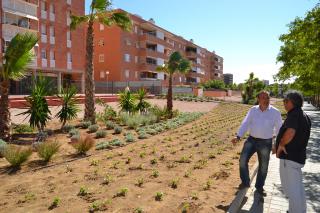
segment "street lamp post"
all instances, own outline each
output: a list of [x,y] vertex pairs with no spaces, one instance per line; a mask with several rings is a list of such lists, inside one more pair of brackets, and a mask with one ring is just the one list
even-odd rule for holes
[[109,71],[108,70],[104,73],[106,73],[106,84],[107,90],[106,88],[106,93],[108,93],[108,79]]

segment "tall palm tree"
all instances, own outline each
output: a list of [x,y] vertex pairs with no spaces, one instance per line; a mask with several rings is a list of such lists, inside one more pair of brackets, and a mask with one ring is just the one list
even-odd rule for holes
[[172,113],[173,106],[172,97],[172,79],[174,74],[178,72],[184,74],[191,70],[191,66],[190,61],[182,57],[182,55],[177,51],[171,54],[169,58],[169,61],[161,66],[157,67],[157,71],[164,72],[168,74],[169,84],[167,96],[167,109],[169,114],[169,118],[172,118],[173,114]]
[[86,70],[85,81],[85,109],[84,120],[92,122],[90,123],[95,123],[95,109],[94,94],[95,92],[93,74],[93,54],[94,50],[93,47],[94,31],[93,26],[95,22],[109,26],[115,25],[119,27],[124,30],[131,30],[131,21],[127,13],[119,11],[111,10],[111,0],[92,0],[90,7],[90,11],[88,15],[80,16],[71,16],[72,21],[70,25],[71,29],[76,29],[79,25],[83,23],[87,24],[86,49],[86,65],[85,72]]
[[1,70],[0,77],[0,92],[1,96],[0,103],[0,138],[9,141],[11,140],[11,136],[10,131],[11,120],[9,106],[9,96],[10,80],[19,80],[26,76],[27,67],[32,60],[33,56],[32,50],[38,41],[37,35],[30,33],[25,34],[17,34],[10,42],[8,46],[2,59],[3,63],[0,69]]

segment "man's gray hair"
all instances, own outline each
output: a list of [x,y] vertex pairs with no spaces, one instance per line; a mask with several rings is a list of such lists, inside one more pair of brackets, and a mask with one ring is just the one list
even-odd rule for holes
[[259,92],[256,97],[259,98],[260,95],[263,94],[267,94],[268,96],[269,97],[270,97],[270,93],[268,91],[264,90],[263,90]]
[[284,98],[285,99],[289,100],[293,103],[294,107],[299,107],[300,109],[303,105],[303,101],[304,102],[303,96],[299,91],[293,90],[289,90],[289,91],[285,93]]

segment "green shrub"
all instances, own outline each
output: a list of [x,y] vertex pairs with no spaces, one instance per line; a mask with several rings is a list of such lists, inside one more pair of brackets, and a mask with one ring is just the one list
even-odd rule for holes
[[129,132],[129,133],[126,134],[125,138],[126,142],[130,143],[135,141],[133,134]]
[[82,121],[80,125],[81,127],[81,128],[85,129],[89,128],[90,125],[91,127],[91,122],[89,121],[83,121],[83,123]]
[[37,146],[37,150],[38,156],[46,162],[49,162],[51,159],[53,155],[57,153],[60,147],[60,144],[56,141],[52,142],[47,142],[41,143]]
[[156,192],[155,199],[157,201],[162,201],[163,199],[163,194],[164,196],[163,192]]
[[147,132],[141,131],[138,133],[138,139],[144,139],[148,138],[147,134],[145,133]]
[[20,147],[13,145],[7,145],[2,152],[2,154],[6,160],[10,163],[12,167],[18,168],[20,167],[22,163],[26,162],[30,156],[31,156],[32,152],[31,148],[26,148]]
[[108,120],[108,121],[105,122],[106,128],[108,130],[114,129],[115,125],[114,122]]
[[62,200],[58,197],[55,197],[53,201],[48,209],[51,210],[59,206],[59,205],[61,201]]
[[123,129],[119,126],[115,126],[114,129],[114,134],[121,134],[122,130]]
[[96,133],[96,138],[102,138],[106,137],[107,133],[105,130],[98,130]]
[[76,149],[76,150],[78,154],[86,154],[86,152],[90,150],[94,145],[95,142],[93,138],[89,135],[88,135],[84,137],[82,136],[80,136],[78,141],[70,144]]
[[112,147],[108,141],[103,141],[105,142],[102,142],[96,145],[96,150],[111,149],[112,149]]
[[71,129],[69,132],[69,136],[72,137],[75,135],[80,135],[80,131],[77,129]]
[[122,112],[124,112],[133,113],[136,109],[136,107],[135,102],[136,98],[130,91],[126,90],[122,92],[121,92],[119,96],[119,106]]
[[1,139],[0,140],[0,157],[2,157],[2,153],[7,145],[7,143]]
[[32,133],[34,131],[33,127],[29,126],[31,125],[24,124],[20,124],[18,125],[17,125],[13,128],[14,132],[18,133],[19,134],[28,133]]
[[132,116],[132,117],[128,119],[126,124],[129,128],[130,129],[136,129],[139,125],[140,127],[141,121],[140,117],[136,116]]
[[66,133],[73,129],[75,129],[75,126],[73,125],[68,124],[64,125],[64,127],[62,129],[62,131]]
[[122,146],[123,144],[121,140],[117,139],[114,139],[109,142],[111,144],[109,145],[116,146]]
[[96,103],[101,106],[104,107],[103,111],[98,113],[97,114],[96,116],[98,121],[105,122],[109,120],[114,120],[116,118],[117,114],[115,110],[110,106],[102,100],[100,99],[96,99]]
[[98,128],[99,130],[99,125],[95,124],[94,125],[90,125],[88,128],[89,132],[92,133],[97,132]]

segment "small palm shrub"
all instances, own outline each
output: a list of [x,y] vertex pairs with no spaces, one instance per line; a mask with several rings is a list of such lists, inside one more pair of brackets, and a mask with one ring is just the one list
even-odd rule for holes
[[109,130],[114,129],[115,125],[114,122],[113,122],[109,120],[105,122],[106,129]]
[[135,94],[137,101],[138,99],[138,102],[136,106],[136,110],[140,112],[142,114],[146,113],[148,109],[149,107],[150,109],[151,104],[149,102],[145,101],[147,95],[147,91],[143,88],[142,88],[138,90],[136,96]]
[[57,141],[53,141],[55,142],[47,142],[41,143],[37,146],[37,150],[38,156],[46,162],[49,162],[53,156],[54,155],[59,151],[60,145]]
[[119,126],[115,126],[114,129],[114,134],[121,134],[122,130],[123,129]]
[[61,110],[56,114],[56,118],[57,116],[62,124],[61,129],[62,129],[68,120],[71,120],[76,118],[77,116],[77,114],[80,110],[78,106],[75,104],[77,104],[76,95],[77,91],[76,87],[73,86],[65,89],[63,89],[61,90],[61,94],[56,96],[60,99],[60,100],[62,104]]
[[89,135],[85,135],[87,136],[80,136],[77,142],[71,143],[71,144],[76,150],[78,154],[85,154],[94,146],[95,142],[95,140]]
[[96,133],[96,138],[102,138],[106,137],[107,133],[105,130],[98,130]]
[[129,90],[124,90],[126,91],[121,92],[119,98],[119,106],[122,112],[132,113],[135,112],[136,108],[135,101],[136,98],[135,97]]
[[7,145],[2,152],[2,154],[6,160],[10,163],[12,167],[17,168],[19,168],[20,167],[22,163],[26,162],[30,156],[31,156],[32,152],[31,148],[26,148],[20,147],[13,145]]
[[90,125],[88,129],[90,133],[98,132],[96,131],[99,129],[99,125],[95,124],[94,125]]

